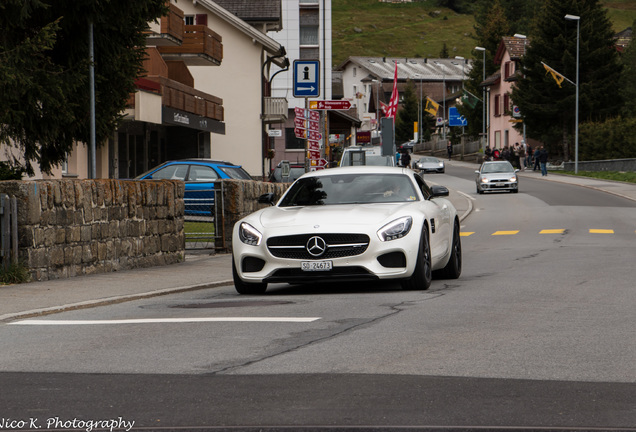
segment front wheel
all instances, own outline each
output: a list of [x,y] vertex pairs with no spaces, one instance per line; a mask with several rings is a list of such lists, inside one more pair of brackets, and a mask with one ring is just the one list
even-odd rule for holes
[[249,295],[257,295],[264,294],[267,288],[267,283],[247,283],[241,280],[236,269],[234,259],[232,259],[232,271],[233,279],[236,291],[240,294]]
[[430,287],[432,279],[432,271],[431,254],[428,231],[428,229],[425,225],[422,232],[416,266],[412,276],[410,278],[401,281],[402,288],[406,290],[418,290],[416,289],[426,290]]
[[449,261],[443,269],[435,272],[435,276],[444,279],[458,279],[462,270],[462,255],[460,229],[459,222],[456,221],[454,225],[452,242]]

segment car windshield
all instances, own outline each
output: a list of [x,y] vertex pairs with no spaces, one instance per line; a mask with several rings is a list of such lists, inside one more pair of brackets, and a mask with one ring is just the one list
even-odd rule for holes
[[496,162],[498,163],[487,164],[483,164],[481,172],[484,173],[498,173],[513,172],[514,170],[512,166],[509,162]]
[[339,174],[301,178],[291,186],[288,192],[281,201],[279,207],[330,205],[349,204],[372,203],[404,202],[418,200],[417,194],[413,184],[408,176],[401,174],[384,174],[366,173],[364,174]]
[[251,180],[250,175],[241,167],[218,166],[218,169],[225,173],[230,179],[234,179]]
[[440,162],[439,159],[432,157],[424,157],[419,160],[420,163],[438,163]]

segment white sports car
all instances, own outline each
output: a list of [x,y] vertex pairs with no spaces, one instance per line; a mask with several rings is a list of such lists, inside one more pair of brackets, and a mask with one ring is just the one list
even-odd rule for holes
[[[263,294],[269,283],[301,283],[400,279],[403,289],[429,289],[433,275],[443,278],[458,278],[461,272],[462,262],[459,219],[455,208],[447,198],[449,190],[442,186],[428,186],[420,175],[409,169],[393,167],[359,166],[335,168],[307,173],[294,182],[275,206],[254,212],[236,223],[233,232],[233,277],[236,289],[240,294]],[[259,197],[260,202],[275,203],[272,193]]]

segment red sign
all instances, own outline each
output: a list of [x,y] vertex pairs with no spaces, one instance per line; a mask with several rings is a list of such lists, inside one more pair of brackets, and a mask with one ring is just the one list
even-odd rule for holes
[[320,119],[320,113],[316,111],[308,110],[303,108],[295,107],[295,114],[296,118],[311,119],[309,120],[315,121],[319,121]]
[[308,129],[314,131],[319,131],[319,123],[315,121],[309,120],[302,118],[297,117],[293,120],[296,128]]
[[308,149],[311,150],[319,151],[320,149],[320,145],[318,141],[314,141],[310,140],[308,142]]
[[359,144],[367,144],[371,143],[371,132],[369,131],[361,131],[363,132],[358,131],[356,134],[356,142]]
[[345,110],[351,108],[351,103],[346,100],[327,100],[325,101],[310,101],[309,103],[311,109],[320,110]]
[[325,167],[328,163],[328,161],[323,158],[322,158],[318,160],[318,166],[323,167]]
[[320,156],[320,151],[308,150],[310,160],[311,159],[320,159],[321,155]]
[[312,140],[317,140],[315,141],[321,140],[322,136],[319,132],[313,131],[309,131],[308,136],[309,139]]
[[295,135],[297,138],[301,138],[305,139],[307,137],[306,134],[306,129],[296,128],[293,130],[295,131]]

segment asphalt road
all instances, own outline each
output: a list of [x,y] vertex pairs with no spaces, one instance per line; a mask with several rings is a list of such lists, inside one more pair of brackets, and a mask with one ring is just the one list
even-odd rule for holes
[[428,292],[401,291],[398,284],[337,284],[306,286],[274,285],[261,297],[238,296],[232,286],[222,287],[49,315],[33,326],[25,320],[0,325],[0,431],[3,419],[25,420],[24,426],[13,430],[45,430],[48,419],[58,419],[61,427],[76,418],[83,421],[107,419],[134,422],[133,430],[489,430],[599,430],[636,429],[636,315],[632,312],[636,300],[633,279],[636,203],[588,189],[523,178],[519,194],[476,195],[469,169],[452,167],[445,175],[426,176],[427,180],[447,185],[472,199],[474,211],[462,224],[464,270],[460,280],[435,281]]

